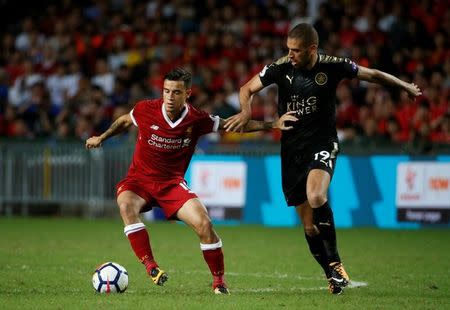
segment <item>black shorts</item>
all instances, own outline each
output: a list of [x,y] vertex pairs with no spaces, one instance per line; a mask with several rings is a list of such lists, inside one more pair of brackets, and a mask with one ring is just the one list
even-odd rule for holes
[[290,150],[281,152],[282,171],[282,186],[286,201],[289,206],[297,206],[303,203],[307,200],[306,187],[307,179],[309,172],[313,169],[320,169],[328,172],[332,179],[339,149],[338,143],[335,140],[330,142],[320,142],[301,151],[297,149],[294,153]]

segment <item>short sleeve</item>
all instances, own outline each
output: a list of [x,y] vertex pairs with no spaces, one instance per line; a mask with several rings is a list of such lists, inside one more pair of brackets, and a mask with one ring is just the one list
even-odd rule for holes
[[141,101],[139,101],[129,113],[130,116],[134,125],[138,127],[139,127],[139,122],[142,112],[143,106],[143,102]]
[[344,58],[344,61],[340,63],[341,67],[340,70],[341,68],[340,72],[342,72],[342,78],[346,78],[351,79],[356,77],[358,72],[358,65],[354,62],[348,58]]
[[277,84],[278,80],[279,82],[281,78],[285,78],[283,72],[285,71],[286,67],[287,66],[291,67],[290,61],[288,56],[285,56],[278,59],[269,65],[267,65],[260,71],[259,76],[262,83],[264,87],[265,87],[271,84]]
[[217,116],[211,115],[203,111],[202,110],[201,115],[201,116],[197,124],[198,128],[198,132],[200,136],[201,135],[207,134],[213,132],[217,132],[219,127],[220,121],[220,120],[219,116]]
[[265,87],[271,84],[276,83],[276,79],[278,75],[279,69],[279,65],[275,64],[277,63],[273,63],[269,65],[267,65],[259,72],[259,76],[262,83],[264,87]]
[[133,114],[134,112],[134,107],[129,113],[130,116],[134,125],[137,127],[138,127],[138,125],[135,118]]

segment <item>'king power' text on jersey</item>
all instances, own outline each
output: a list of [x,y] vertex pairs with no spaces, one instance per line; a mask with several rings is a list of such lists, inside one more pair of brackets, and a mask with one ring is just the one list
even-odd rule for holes
[[304,69],[298,69],[294,67],[287,56],[280,59],[264,68],[259,74],[262,85],[267,86],[275,83],[278,87],[278,112],[279,116],[289,111],[296,111],[296,116],[299,120],[293,124],[294,129],[282,132],[282,148],[288,148],[292,150],[306,148],[318,141],[337,140],[335,113],[336,105],[336,89],[339,82],[343,79],[356,77],[358,70],[357,65],[349,59],[319,54],[317,62],[310,70]]
[[143,100],[137,103],[134,108],[130,113],[133,122],[138,128],[138,135],[132,162],[128,172],[129,176],[143,177],[152,180],[166,180],[176,178],[183,178],[195,149],[199,137],[218,130],[220,118],[216,116],[214,118],[207,113],[196,109],[191,105],[186,103],[180,117],[174,122],[172,122],[165,111],[162,98],[152,100]]

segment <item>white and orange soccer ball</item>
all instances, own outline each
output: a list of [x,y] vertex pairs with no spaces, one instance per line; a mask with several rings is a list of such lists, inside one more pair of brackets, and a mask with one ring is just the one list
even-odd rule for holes
[[93,286],[96,291],[100,293],[123,293],[127,289],[128,285],[128,274],[125,268],[119,264],[112,262],[107,262],[100,265],[95,271],[92,277]]

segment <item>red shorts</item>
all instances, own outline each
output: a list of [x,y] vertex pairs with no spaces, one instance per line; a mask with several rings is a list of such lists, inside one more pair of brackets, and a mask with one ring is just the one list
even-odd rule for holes
[[167,181],[163,181],[153,182],[134,177],[127,177],[119,182],[116,186],[116,197],[124,191],[131,191],[144,199],[147,203],[145,207],[140,212],[145,212],[150,210],[154,207],[161,207],[167,219],[173,218],[178,210],[183,206],[185,202],[193,198],[197,198],[196,194],[190,190],[184,179],[175,179]]

